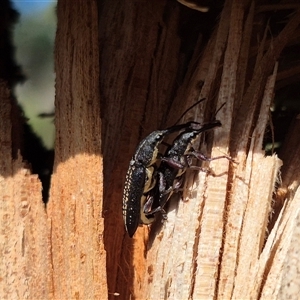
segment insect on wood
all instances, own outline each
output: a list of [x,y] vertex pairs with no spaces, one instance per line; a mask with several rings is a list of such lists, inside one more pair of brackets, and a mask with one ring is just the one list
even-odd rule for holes
[[[230,157],[225,155],[212,158],[207,157],[198,151],[193,149],[193,144],[200,135],[202,133],[218,127],[222,126],[220,121],[216,120],[209,123],[196,125],[195,125],[179,134],[168,148],[165,154],[161,159],[161,163],[156,173],[158,178],[157,183],[159,187],[150,192],[144,207],[144,212],[147,217],[148,214],[152,216],[159,211],[163,214],[163,218],[166,219],[166,214],[164,210],[165,205],[172,195],[174,191],[178,190],[180,188],[182,181],[182,176],[188,168],[196,169],[198,170],[207,171],[200,167],[192,165],[192,156],[199,160],[208,161],[225,158],[233,162],[235,161]],[[152,203],[157,203],[155,197],[158,197],[158,204],[153,207]]]
[[188,122],[188,123],[176,125],[163,130],[158,130],[151,133],[141,141],[137,148],[135,153],[130,161],[128,170],[126,176],[123,197],[123,216],[126,230],[131,238],[132,237],[140,223],[147,224],[151,223],[154,219],[149,213],[147,217],[143,212],[146,199],[146,193],[154,187],[156,182],[156,162],[159,157],[158,146],[167,135],[180,130],[194,126],[199,123],[193,122]]
[[[140,142],[130,162],[126,176],[123,194],[123,217],[126,230],[131,238],[133,236],[139,224],[149,224],[153,222],[155,213],[162,212],[165,216],[164,207],[171,195],[181,184],[180,178],[187,168],[201,168],[191,165],[191,157],[195,157],[202,160],[214,160],[222,157],[211,158],[207,158],[203,155],[192,148],[192,144],[197,137],[203,132],[221,126],[221,122],[216,120],[206,124],[201,124],[193,121],[183,124],[175,125],[163,130],[158,130],[151,133]],[[158,148],[166,136],[172,133],[182,131],[167,150],[164,156],[159,153]],[[201,99],[185,111],[179,119],[189,110],[205,99]],[[162,162],[158,168],[158,162]]]

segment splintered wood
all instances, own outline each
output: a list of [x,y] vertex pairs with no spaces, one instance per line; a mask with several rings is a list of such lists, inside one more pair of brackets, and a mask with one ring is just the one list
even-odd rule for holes
[[[284,299],[286,294],[295,295],[300,291],[299,280],[293,280],[293,292],[288,290],[285,274],[296,274],[298,269],[289,267],[289,258],[300,266],[295,254],[300,250],[293,243],[293,235],[297,236],[297,226],[299,218],[299,188],[290,194],[272,227],[267,227],[273,215],[274,197],[277,187],[281,184],[280,169],[283,162],[275,155],[266,157],[262,148],[265,129],[269,120],[269,111],[273,99],[278,68],[276,60],[285,46],[292,37],[300,21],[299,10],[292,16],[283,29],[271,42],[267,40],[267,29],[261,35],[251,76],[246,71],[249,63],[250,41],[255,15],[254,2],[248,7],[240,1],[226,1],[220,20],[219,26],[212,35],[207,47],[198,63],[198,67],[183,86],[189,91],[187,99],[194,98],[195,92],[192,88],[197,80],[204,82],[199,98],[209,97],[216,92],[212,89],[218,86],[217,107],[227,102],[216,117],[222,121],[222,128],[214,130],[214,138],[211,156],[216,157],[227,153],[230,148],[236,163],[223,159],[212,161],[209,166],[215,172],[214,176],[201,172],[196,177],[194,172],[188,172],[182,199],[177,206],[173,202],[168,213],[168,219],[160,228],[153,226],[150,232],[146,264],[148,272],[145,276],[142,298],[151,299]],[[217,70],[221,64],[223,69],[219,78],[220,82],[216,82]]]
[[12,114],[12,98],[8,85],[0,81],[0,185],[0,254],[1,258],[0,263],[0,299],[50,299],[53,294],[53,291],[50,279],[52,275],[50,245],[50,231],[45,208],[41,194],[42,186],[37,176],[31,174],[29,169],[23,161],[20,152],[15,160],[12,159],[12,124],[10,118]]
[[[168,221],[163,225],[163,229],[150,246],[147,258],[151,263],[148,267],[148,274],[144,280],[148,282],[146,299],[208,299],[214,299],[216,294],[218,299],[258,299],[262,288],[267,289],[263,281],[268,279],[268,271],[271,266],[273,255],[281,255],[280,248],[267,239],[267,245],[271,248],[262,252],[267,232],[267,225],[271,210],[272,197],[275,185],[278,180],[278,171],[282,163],[276,156],[265,157],[260,153],[250,153],[247,160],[246,169],[238,166],[232,192],[235,199],[235,211],[231,211],[226,204],[226,174],[219,177],[207,177],[205,173],[200,173],[198,180],[190,189],[191,198],[187,197],[187,202],[180,201],[177,214],[176,208],[168,212]],[[296,210],[289,210],[289,214],[293,213],[294,217],[289,222],[291,227],[297,215]],[[285,218],[285,225],[281,224],[280,230],[284,230],[289,219]],[[268,237],[273,240],[274,233],[275,227]],[[250,173],[248,180],[243,180],[246,173]],[[217,181],[213,188],[210,181]],[[272,281],[280,286],[281,281]],[[265,256],[265,251],[270,255]]]

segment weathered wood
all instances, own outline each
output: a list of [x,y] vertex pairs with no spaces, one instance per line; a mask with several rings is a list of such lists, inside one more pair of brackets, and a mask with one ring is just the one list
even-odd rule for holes
[[[276,84],[277,68],[276,60],[299,26],[299,11],[290,16],[280,34],[267,42],[266,21],[258,32],[266,32],[259,42],[249,37],[254,28],[256,7],[248,1],[227,0],[219,20],[205,48],[199,35],[192,41],[195,46],[190,60],[182,53],[183,40],[179,33],[193,13],[175,1],[117,0],[98,3],[94,0],[84,1],[59,0],[57,9],[58,27],[56,42],[56,119],[55,165],[51,183],[50,198],[46,210],[41,199],[41,185],[36,176],[30,174],[19,155],[15,161],[12,156],[12,141],[11,96],[6,83],[0,83],[0,209],[1,227],[0,246],[1,298],[58,299],[101,299],[119,297],[125,299],[285,299],[289,295],[295,298],[300,289],[297,276],[299,234],[297,228],[299,221],[299,176],[296,165],[299,155],[297,120],[287,139],[289,145],[283,149],[283,181],[286,192],[278,209],[278,216],[267,232],[267,225],[272,212],[273,196],[278,185],[281,162],[276,156],[264,157],[262,141]],[[212,156],[234,153],[237,165],[224,159],[209,163],[216,176],[201,172],[187,171],[182,199],[179,193],[170,201],[167,222],[162,225],[158,219],[152,226],[140,227],[132,240],[126,235],[122,218],[122,191],[128,163],[140,139],[155,129],[171,125],[183,111],[201,97],[208,98],[185,117],[202,122],[213,117],[215,109],[226,103],[217,116],[224,125],[199,140],[201,150]],[[287,288],[292,281],[293,290]]]
[[96,1],[75,1],[63,0],[58,3],[57,11],[58,21],[55,55],[56,85],[56,96],[55,101],[56,113],[55,122],[56,130],[54,171],[52,176],[49,202],[47,206],[47,212],[51,226],[51,246],[53,275],[54,299],[99,299],[107,296],[106,277],[106,256],[103,243],[103,220],[102,211],[103,183],[101,141],[101,132],[99,90],[99,57],[97,8]]
[[51,266],[50,235],[46,212],[42,199],[41,188],[41,184],[36,175],[31,175],[28,166],[23,162],[19,152],[17,159],[13,160],[12,153],[12,125],[11,120],[13,100],[10,90],[5,82],[1,81],[0,86],[0,188],[0,227],[1,231],[0,240],[0,271],[1,275],[0,286],[0,299],[51,299],[53,294],[53,289],[51,284],[52,270]]
[[[104,236],[107,253],[108,287],[110,293],[118,292],[125,299],[135,296],[141,298],[141,287],[145,274],[145,256],[148,227],[140,227],[132,240],[125,234],[122,216],[122,196],[124,180],[130,158],[133,154],[139,141],[152,131],[166,125],[161,122],[167,116],[172,116],[170,122],[174,123],[176,116],[171,113],[172,98],[178,85],[176,80],[181,66],[179,54],[181,43],[178,35],[179,9],[179,3],[167,1],[123,1],[104,1],[100,13],[101,72],[101,92],[103,104],[103,128],[105,135],[103,140],[104,168],[104,201],[105,229]],[[187,103],[182,101],[180,114]]]

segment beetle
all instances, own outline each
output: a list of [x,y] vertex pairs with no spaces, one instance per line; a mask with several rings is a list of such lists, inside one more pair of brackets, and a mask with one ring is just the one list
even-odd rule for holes
[[158,149],[159,145],[167,135],[186,128],[192,128],[195,126],[199,126],[199,123],[191,121],[187,123],[176,125],[163,130],[157,130],[151,133],[140,142],[135,153],[130,161],[128,170],[126,174],[125,184],[123,194],[123,217],[126,230],[131,238],[132,237],[140,223],[149,224],[154,220],[152,214],[144,215],[144,209],[147,199],[146,194],[156,185],[156,163],[160,156]]
[[[161,163],[156,173],[158,178],[157,183],[160,186],[156,189],[156,193],[150,193],[144,207],[144,212],[146,216],[149,215],[153,216],[156,212],[161,212],[165,220],[166,218],[166,214],[164,207],[174,192],[181,186],[182,180],[182,176],[185,172],[187,168],[191,168],[200,170],[207,171],[200,167],[191,165],[191,158],[194,157],[199,160],[208,161],[224,158],[234,162],[234,160],[230,157],[225,155],[212,158],[207,157],[198,151],[194,150],[192,145],[201,133],[212,129],[218,127],[222,126],[221,121],[216,120],[202,125],[198,124],[195,124],[178,135],[173,142],[173,143],[167,150],[165,154],[161,159]],[[158,197],[158,204],[153,205],[155,197]]]

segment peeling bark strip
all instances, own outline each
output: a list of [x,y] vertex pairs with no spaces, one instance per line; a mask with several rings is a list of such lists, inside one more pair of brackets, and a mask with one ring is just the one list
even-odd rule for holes
[[56,111],[55,123],[56,127],[55,159],[54,172],[52,177],[49,203],[47,209],[48,214],[51,225],[51,242],[54,295],[54,299],[100,299],[107,294],[106,281],[106,257],[103,245],[102,188],[101,128],[100,117],[99,86],[98,22],[96,1],[79,1],[63,0],[58,2],[57,12],[58,20],[58,27],[56,39],[55,61],[56,79],[56,97],[55,101]]

